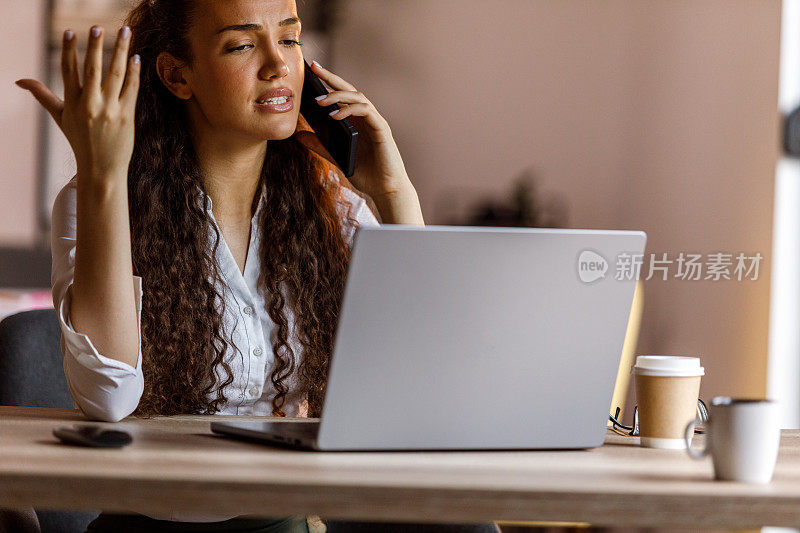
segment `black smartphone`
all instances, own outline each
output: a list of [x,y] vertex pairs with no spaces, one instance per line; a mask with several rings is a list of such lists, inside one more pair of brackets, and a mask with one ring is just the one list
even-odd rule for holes
[[329,92],[319,78],[305,60],[305,76],[301,99],[300,112],[316,134],[322,144],[326,148],[346,177],[350,177],[354,174],[358,132],[347,118],[336,120],[328,114],[339,107],[338,103],[323,107],[316,101],[316,97]]
[[110,429],[100,426],[76,424],[72,428],[68,427],[58,427],[53,430],[53,434],[62,442],[66,444],[91,447],[111,447],[118,448],[126,446],[132,442],[132,438],[130,434],[124,431]]

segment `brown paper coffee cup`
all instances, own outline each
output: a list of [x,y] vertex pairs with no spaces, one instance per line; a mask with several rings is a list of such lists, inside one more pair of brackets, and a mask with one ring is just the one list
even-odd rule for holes
[[[696,417],[698,399],[703,369],[699,366],[699,362],[692,368],[686,368],[687,361],[668,361],[669,356],[658,356],[661,360],[657,362],[660,368],[646,367],[647,361],[637,359],[637,365],[634,369],[636,403],[638,408],[640,441],[642,446],[669,449],[685,449],[684,432],[687,424]],[[682,356],[674,359],[690,359]]]

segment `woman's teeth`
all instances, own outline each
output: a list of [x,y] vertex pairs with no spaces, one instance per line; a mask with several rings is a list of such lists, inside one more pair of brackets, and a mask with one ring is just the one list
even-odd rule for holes
[[276,104],[282,104],[288,102],[288,97],[286,96],[282,96],[278,97],[270,98],[266,100],[259,100],[258,103],[273,105]]

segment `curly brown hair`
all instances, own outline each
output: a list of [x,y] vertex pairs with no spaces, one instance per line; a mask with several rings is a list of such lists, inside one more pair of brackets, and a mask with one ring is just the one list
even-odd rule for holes
[[[235,348],[223,326],[224,290],[215,256],[221,234],[207,212],[209,205],[203,182],[190,135],[184,104],[163,85],[156,70],[156,58],[163,50],[190,64],[193,60],[188,35],[193,13],[191,0],[141,0],[125,18],[132,31],[130,54],[141,55],[141,79],[135,114],[135,143],[128,175],[130,218],[134,274],[141,276],[146,294],[142,303],[141,336],[145,389],[135,414],[144,416],[189,413],[215,413],[226,403],[225,388],[233,382],[232,372],[224,357],[227,350]],[[286,380],[294,376],[297,389],[290,392],[308,400],[308,416],[320,416],[350,251],[344,231],[357,227],[339,181],[331,178],[328,163],[293,136],[283,140],[270,140],[259,180],[266,202],[258,223],[263,235],[259,258],[262,270],[257,285],[264,295],[268,314],[276,326],[277,335],[272,347],[276,361],[269,377],[277,393],[272,399],[272,415],[285,416],[283,408],[289,389]],[[289,343],[290,331],[284,309],[287,303],[291,306],[302,354],[295,354]],[[345,205],[347,228],[340,220],[340,206]],[[261,194],[255,194],[251,212],[255,212]]]

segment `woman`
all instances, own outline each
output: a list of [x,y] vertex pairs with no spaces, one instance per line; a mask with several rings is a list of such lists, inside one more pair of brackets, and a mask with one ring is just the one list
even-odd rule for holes
[[[338,171],[298,113],[305,72],[295,0],[144,0],[133,9],[119,31],[108,75],[101,81],[103,28],[92,27],[80,82],[74,32],[65,31],[62,61],[64,102],[37,80],[19,80],[49,112],[69,140],[77,161],[77,175],[61,190],[53,209],[53,298],[61,322],[65,372],[74,402],[89,418],[114,422],[128,415],[211,413],[319,417],[353,234],[358,224],[379,224],[361,196],[340,183]],[[350,118],[362,134],[353,186],[374,200],[383,222],[424,225],[420,205],[388,125],[369,100],[351,84],[315,63],[314,72],[334,89],[318,106],[341,105],[335,119]],[[308,531],[306,521],[298,518],[271,520],[207,516],[103,515],[90,525],[89,531],[165,530],[196,531]],[[380,529],[376,524],[329,523],[329,530]]]

